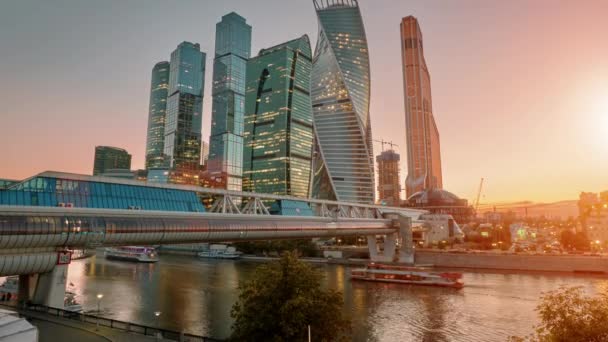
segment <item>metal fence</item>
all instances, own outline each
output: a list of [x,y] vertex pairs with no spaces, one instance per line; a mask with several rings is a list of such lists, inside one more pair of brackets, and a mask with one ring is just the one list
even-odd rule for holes
[[30,304],[23,310],[19,311],[23,316],[27,316],[27,311],[37,312],[82,322],[94,324],[101,326],[119,330],[126,332],[135,333],[150,336],[156,336],[161,335],[163,339],[184,342],[220,342],[221,340],[169,330],[133,323],[121,321],[83,313],[70,311],[36,304]]

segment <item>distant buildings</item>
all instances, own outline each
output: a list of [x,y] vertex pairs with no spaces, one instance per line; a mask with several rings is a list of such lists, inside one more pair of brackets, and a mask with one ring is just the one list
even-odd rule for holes
[[605,191],[598,194],[582,192],[579,197],[579,201],[578,203],[580,220],[583,228],[591,242],[599,245],[608,246],[608,191]]
[[198,184],[199,179],[201,152],[202,107],[203,101],[204,79],[206,55],[200,51],[200,45],[183,41],[171,55],[168,96],[164,132],[164,160],[165,166],[170,168],[169,181],[173,183]]
[[107,146],[97,146],[95,149],[93,175],[100,175],[111,170],[126,170],[130,172],[131,164],[131,155],[126,150],[119,148]]
[[389,206],[400,206],[400,193],[401,189],[400,180],[400,155],[393,150],[388,150],[383,152],[375,158],[378,166],[378,188],[379,200],[381,204]]
[[405,202],[406,207],[416,208],[420,209],[427,210],[432,214],[440,214],[451,215],[456,222],[463,223],[469,222],[475,217],[473,207],[469,205],[467,199],[461,199],[452,193],[444,190],[436,189],[429,189],[417,193],[409,197]]
[[312,64],[312,54],[308,36],[304,36],[270,48],[261,50],[257,57],[250,59],[247,65],[247,76],[244,137],[245,141],[243,164],[243,190],[255,192],[308,197],[311,173],[311,162],[313,138],[312,108],[310,98],[310,76]]
[[164,167],[163,155],[165,134],[164,135],[167,98],[168,94],[169,78],[169,73],[170,67],[169,62],[164,61],[156,64],[152,71],[150,96],[146,150],[146,158],[145,163],[146,169]]
[[442,189],[442,177],[439,133],[433,115],[430,79],[430,75],[424,59],[422,33],[416,18],[409,16],[402,19],[401,27],[402,58],[405,99],[407,149],[408,167],[408,174],[406,180],[406,194],[407,198],[418,192],[428,189]]
[[232,12],[222,17],[223,18],[216,26],[215,55],[213,70],[213,84],[212,93],[213,99],[210,143],[206,177],[212,179],[214,184],[227,189],[239,191],[242,189],[243,138],[245,99],[246,65],[251,53],[251,28],[244,18]]
[[311,91],[316,137],[316,150],[314,162],[314,176],[313,197],[317,198],[362,203],[373,203],[375,191],[374,186],[374,170],[371,127],[369,110],[370,90],[370,73],[368,47],[363,22],[357,1],[329,0],[322,1],[313,0],[319,21],[319,34],[314,59],[312,74]]

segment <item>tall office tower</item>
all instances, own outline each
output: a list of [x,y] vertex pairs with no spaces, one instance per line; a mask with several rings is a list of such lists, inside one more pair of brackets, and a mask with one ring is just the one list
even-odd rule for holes
[[165,166],[171,169],[168,182],[177,183],[198,184],[201,154],[202,105],[203,97],[205,64],[206,56],[200,49],[200,45],[183,41],[171,55],[169,85],[165,124],[164,156]]
[[374,203],[374,169],[371,128],[369,111],[370,95],[370,73],[368,49],[364,26],[357,0],[313,0],[319,21],[319,35],[313,61],[311,88],[316,139],[316,151],[314,165],[315,178],[313,188],[313,197],[343,201],[365,203]]
[[167,97],[169,82],[169,62],[163,61],[156,64],[152,71],[148,122],[145,165],[147,169],[161,167],[163,166],[163,149],[165,136],[164,133]]
[[243,140],[246,70],[247,61],[250,57],[251,45],[251,26],[247,25],[246,19],[233,12],[222,17],[222,19],[216,26],[215,57],[214,61],[212,117],[209,156],[207,167],[207,176],[213,179],[215,184],[226,189],[240,191],[242,187]]
[[393,150],[386,150],[376,157],[378,172],[378,187],[379,199],[382,204],[390,206],[400,206],[400,193],[401,189],[400,180],[400,155]]
[[208,165],[209,151],[209,143],[208,143],[204,141],[202,143],[202,150],[201,154],[202,158],[202,165],[206,166]]
[[258,56],[249,60],[247,67],[247,77],[244,136],[245,140],[243,178],[243,190],[248,191],[304,197],[309,197],[313,135],[312,110],[310,96],[310,77],[312,65],[312,54],[308,36],[305,35],[297,39],[266,49],[261,50]]
[[93,175],[100,175],[110,170],[130,170],[131,166],[131,155],[126,150],[119,148],[107,146],[96,146],[95,151]]
[[411,15],[402,19],[401,26],[402,57],[404,88],[408,169],[408,174],[406,180],[406,192],[407,198],[418,192],[428,189],[442,189],[442,178],[439,133],[433,116],[430,77],[424,58],[422,35],[417,19]]

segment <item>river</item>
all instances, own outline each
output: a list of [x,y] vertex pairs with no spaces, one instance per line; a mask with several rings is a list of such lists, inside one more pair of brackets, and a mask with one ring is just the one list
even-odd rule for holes
[[[556,289],[562,285],[581,285],[592,293],[608,285],[608,277],[579,276],[564,274],[521,274],[501,272],[464,272],[465,289],[453,289],[350,281],[348,276],[350,268],[346,266],[318,264],[326,276],[324,286],[344,292],[345,310],[353,322],[353,341],[504,341],[511,335],[529,335],[538,319],[535,310],[541,292]],[[238,283],[250,279],[259,261],[202,260],[187,256],[162,255],[157,264],[144,264],[105,260],[100,254],[89,259],[75,261],[70,265],[68,278],[85,310],[96,310],[98,293],[104,294],[100,304],[103,317],[149,325],[159,325],[163,328],[218,338],[229,337],[231,324],[230,310],[238,295]],[[156,318],[154,311],[161,311],[160,317]]]

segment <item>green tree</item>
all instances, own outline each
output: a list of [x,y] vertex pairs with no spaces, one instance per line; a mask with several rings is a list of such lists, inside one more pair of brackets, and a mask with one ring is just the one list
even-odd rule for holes
[[579,251],[589,250],[590,246],[590,242],[585,232],[579,232],[575,233],[568,229],[561,231],[560,237],[560,241],[563,247],[569,249],[575,249]]
[[311,239],[296,239],[292,240],[271,240],[263,241],[243,242],[235,243],[236,248],[240,251],[246,254],[262,254],[275,253],[280,254],[283,252],[297,250],[301,256],[310,257],[315,257],[319,255],[319,252],[316,246]]
[[606,288],[596,296],[586,296],[581,287],[560,287],[560,289],[543,294],[541,301],[537,308],[542,322],[536,327],[536,333],[525,338],[517,337],[512,337],[510,341],[557,342],[603,342],[608,341],[608,298],[608,292]]
[[280,260],[259,266],[256,270],[252,279],[239,285],[240,294],[238,300],[232,308],[231,315],[235,320],[231,340],[238,341],[307,341],[308,335],[308,325],[311,325],[312,341],[334,341],[347,338],[350,331],[350,320],[343,316],[343,303],[342,294],[338,291],[321,289],[322,273],[298,259],[295,252],[283,254]]

